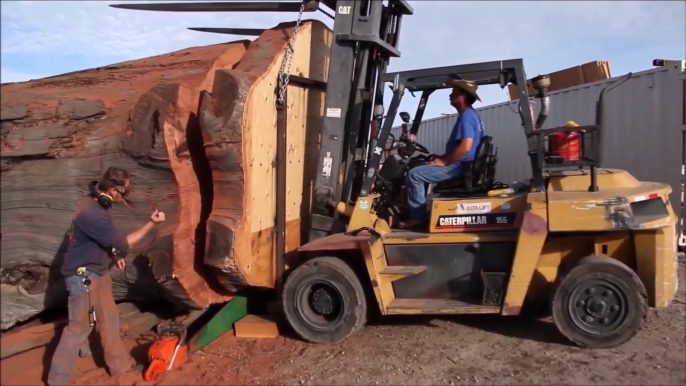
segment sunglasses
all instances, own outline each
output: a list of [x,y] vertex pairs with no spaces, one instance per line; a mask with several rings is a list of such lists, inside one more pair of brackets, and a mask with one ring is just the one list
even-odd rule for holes
[[124,197],[128,197],[131,192],[133,185],[134,184],[130,182],[129,184],[129,188],[128,189],[124,187],[117,185],[113,188],[118,192]]

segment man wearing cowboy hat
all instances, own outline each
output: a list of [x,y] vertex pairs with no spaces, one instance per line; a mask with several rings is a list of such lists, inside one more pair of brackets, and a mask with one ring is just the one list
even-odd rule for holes
[[430,164],[413,168],[408,174],[407,190],[410,219],[399,224],[401,228],[407,229],[425,225],[428,220],[428,211],[426,205],[426,184],[433,184],[450,179],[461,174],[463,162],[473,160],[477,149],[484,136],[483,124],[477,112],[471,106],[477,100],[481,101],[476,91],[478,87],[475,82],[451,79],[448,84],[454,87],[449,97],[451,105],[458,111],[459,115],[445,146],[445,155],[437,156]]

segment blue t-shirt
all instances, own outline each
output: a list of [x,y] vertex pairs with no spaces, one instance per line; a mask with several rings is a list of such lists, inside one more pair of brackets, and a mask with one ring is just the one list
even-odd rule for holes
[[472,108],[468,108],[459,115],[446,144],[445,149],[445,154],[448,155],[454,151],[458,145],[460,140],[464,138],[473,138],[473,143],[471,149],[458,161],[472,160],[474,159],[476,151],[484,136],[484,131],[483,124],[477,112]]
[[121,257],[125,257],[129,250],[126,234],[113,225],[111,211],[102,207],[92,197],[84,197],[78,206],[72,222],[68,246],[61,271],[65,277],[74,275],[78,267],[85,266],[89,270],[100,275],[106,274],[113,262],[110,252],[113,247],[119,250]]

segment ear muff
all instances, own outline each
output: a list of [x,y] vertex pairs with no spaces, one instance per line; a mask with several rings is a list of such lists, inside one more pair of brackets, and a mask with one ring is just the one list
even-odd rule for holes
[[89,190],[90,196],[96,199],[96,200],[103,208],[108,209],[112,206],[113,199],[108,193],[100,192],[97,188],[98,181],[92,181],[89,185]]
[[100,192],[97,197],[97,201],[103,208],[107,209],[111,207],[113,202],[113,198],[109,195],[105,193],[101,192]]

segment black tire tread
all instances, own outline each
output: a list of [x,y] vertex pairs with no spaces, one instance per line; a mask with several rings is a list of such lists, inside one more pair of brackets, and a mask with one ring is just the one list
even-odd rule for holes
[[[591,255],[583,258],[577,261],[559,274],[554,283],[551,290],[549,310],[555,320],[555,300],[558,289],[567,277],[573,272],[575,268],[585,265],[592,264],[608,264],[613,265],[627,272],[639,289],[641,307],[640,311],[642,315],[642,323],[646,320],[649,310],[647,292],[643,284],[638,277],[635,272],[619,260],[606,256],[601,256]],[[556,320],[556,324],[560,333],[573,343],[582,348],[593,348],[581,340],[576,339],[574,335],[567,332],[557,324]],[[634,337],[640,331],[640,327],[625,338],[620,344],[624,343]]]
[[[354,289],[356,297],[364,304],[362,313],[356,317],[352,330],[345,336],[336,340],[327,343],[337,343],[342,341],[362,328],[367,322],[367,298],[363,287],[359,279],[351,267],[344,261],[338,257],[324,256],[320,256],[307,261],[293,270],[289,275],[289,279],[297,276],[303,270],[316,269],[317,266],[322,265],[329,267],[341,274],[351,285]],[[288,320],[289,324],[299,336],[311,343],[323,343],[316,339],[304,328],[298,323],[291,319],[289,310],[292,309],[291,299],[284,297],[283,302],[284,312]],[[284,286],[284,293],[287,289],[292,280],[287,280]]]

